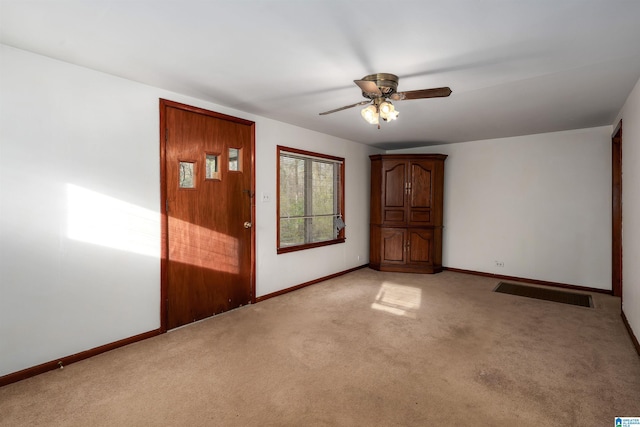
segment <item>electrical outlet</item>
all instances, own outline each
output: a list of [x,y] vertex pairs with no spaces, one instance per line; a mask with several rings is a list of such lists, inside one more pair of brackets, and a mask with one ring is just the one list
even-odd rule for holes
[[502,267],[500,268],[504,267],[504,262],[502,261],[497,261],[496,259],[495,264],[496,267]]
[[271,200],[270,194],[264,192],[263,191],[261,195],[262,197],[262,202],[270,202]]

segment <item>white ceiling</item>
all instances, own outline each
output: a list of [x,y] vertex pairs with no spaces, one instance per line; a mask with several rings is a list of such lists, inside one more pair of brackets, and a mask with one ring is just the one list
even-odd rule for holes
[[[640,0],[423,0],[419,1],[271,0],[0,0],[0,39],[2,43],[122,77],[203,99],[214,103],[378,147],[391,148],[448,143],[610,125],[640,76]],[[361,119],[358,107],[323,116],[317,113],[365,100],[353,80],[381,71],[400,75],[399,92],[447,85],[454,91],[450,97],[396,102],[400,115],[396,122],[383,123],[380,130]]]

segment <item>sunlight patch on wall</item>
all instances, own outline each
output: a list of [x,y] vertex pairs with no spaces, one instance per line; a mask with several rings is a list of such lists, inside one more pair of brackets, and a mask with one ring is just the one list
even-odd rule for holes
[[160,217],[159,213],[71,184],[67,184],[67,237],[70,239],[147,256],[160,257]]
[[169,235],[174,236],[175,240],[170,246],[169,260],[213,270],[234,274],[239,274],[239,244],[238,239],[225,234],[169,216]]
[[417,311],[421,305],[421,289],[419,288],[385,282],[381,286],[374,303],[371,305],[372,309],[383,311],[400,316],[410,317],[415,319]]

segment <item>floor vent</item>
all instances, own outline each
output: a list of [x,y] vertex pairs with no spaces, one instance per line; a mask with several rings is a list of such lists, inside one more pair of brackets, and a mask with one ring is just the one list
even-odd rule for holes
[[591,295],[550,289],[504,282],[500,282],[494,290],[496,292],[520,296],[568,304],[586,307],[593,307],[593,304]]

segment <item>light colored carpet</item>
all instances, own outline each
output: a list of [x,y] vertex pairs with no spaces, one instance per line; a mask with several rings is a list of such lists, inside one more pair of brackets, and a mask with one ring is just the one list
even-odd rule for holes
[[385,273],[364,269],[253,305],[248,306],[0,389],[0,426],[340,426],[611,426],[615,416],[640,416],[640,361],[619,315],[619,298],[593,293],[594,309],[491,292],[499,280],[449,272],[432,275]]

